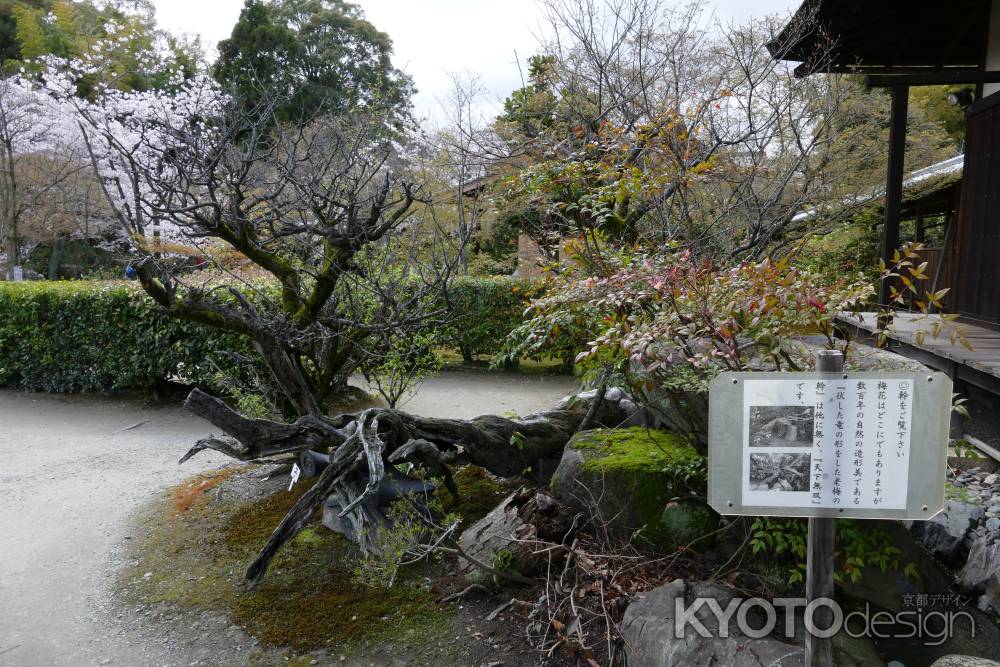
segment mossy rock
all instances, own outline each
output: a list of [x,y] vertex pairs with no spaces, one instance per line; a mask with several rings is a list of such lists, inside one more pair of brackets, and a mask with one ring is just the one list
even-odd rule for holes
[[674,502],[678,497],[690,496],[690,485],[700,483],[690,479],[690,472],[698,469],[703,458],[683,437],[664,431],[634,427],[623,429],[598,429],[577,434],[568,442],[551,484],[553,495],[562,502],[606,521],[614,533],[624,537],[641,528],[641,537],[658,549],[671,551],[715,530],[719,516],[705,505],[693,500]]

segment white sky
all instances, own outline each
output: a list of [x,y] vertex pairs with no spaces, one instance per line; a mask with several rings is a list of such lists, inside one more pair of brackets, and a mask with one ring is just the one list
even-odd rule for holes
[[[479,75],[487,91],[485,103],[497,104],[522,83],[514,55],[523,62],[536,51],[540,13],[534,0],[353,0],[364,9],[367,18],[380,30],[389,34],[394,44],[394,64],[412,76],[419,91],[414,101],[419,114],[432,117],[439,114],[440,103],[447,98],[451,86],[450,73],[472,72]],[[154,0],[160,26],[172,32],[200,35],[205,46],[211,49],[220,40],[228,37],[243,5],[243,0]],[[720,20],[741,22],[752,16],[789,12],[799,5],[799,0],[708,0]]]

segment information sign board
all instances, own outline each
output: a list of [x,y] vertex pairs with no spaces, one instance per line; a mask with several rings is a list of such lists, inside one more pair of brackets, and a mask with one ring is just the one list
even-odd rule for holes
[[709,503],[722,514],[927,519],[942,509],[951,401],[951,380],[942,373],[726,373],[717,378],[710,389],[709,434]]

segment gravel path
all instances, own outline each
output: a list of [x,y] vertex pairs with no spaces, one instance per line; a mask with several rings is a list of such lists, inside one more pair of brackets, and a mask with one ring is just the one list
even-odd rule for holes
[[[0,660],[0,665],[187,665],[193,656],[177,649],[198,643],[190,638],[152,640],[150,634],[114,621],[110,586],[117,570],[120,547],[129,539],[129,518],[135,508],[158,492],[193,474],[224,465],[226,457],[207,451],[181,467],[175,462],[194,440],[212,431],[211,426],[176,407],[148,407],[135,400],[19,393],[0,390]],[[427,416],[473,417],[479,414],[513,412],[523,415],[547,407],[573,388],[572,378],[448,372],[428,382],[402,409]]]

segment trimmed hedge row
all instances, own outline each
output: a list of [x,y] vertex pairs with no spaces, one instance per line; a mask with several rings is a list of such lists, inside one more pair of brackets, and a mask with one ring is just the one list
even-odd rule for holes
[[[217,373],[229,365],[227,351],[253,354],[249,343],[240,336],[163,315],[135,283],[78,281],[62,282],[40,282],[0,283],[0,386],[48,392],[111,391],[132,388],[150,388],[162,379],[178,379],[216,390]],[[462,278],[455,281],[452,291],[455,325],[443,332],[443,345],[463,351],[463,355],[493,355],[506,335],[521,322],[531,288],[504,278]]]
[[237,335],[170,318],[156,309],[152,301],[136,285],[122,282],[41,282],[0,283],[0,384],[30,390],[61,392],[100,391],[151,387],[161,379],[178,378],[210,387],[219,368],[212,364],[226,364],[222,350],[249,351],[248,343]]

